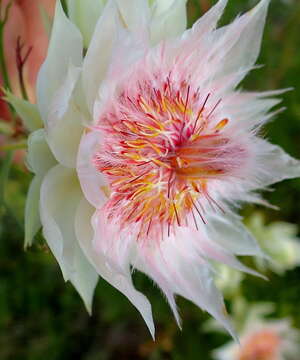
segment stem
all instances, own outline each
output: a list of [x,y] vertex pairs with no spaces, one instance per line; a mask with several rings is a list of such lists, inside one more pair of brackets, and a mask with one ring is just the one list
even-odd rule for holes
[[20,35],[17,39],[16,54],[16,61],[18,73],[19,83],[22,95],[25,100],[28,100],[28,97],[24,81],[24,66],[30,55],[32,51],[33,47],[31,45],[28,49],[25,55],[23,57],[22,52],[25,44],[23,43],[22,45]]
[[20,142],[9,144],[5,144],[7,145],[0,146],[0,151],[11,151],[19,149],[26,149],[27,147],[27,141],[20,141]]
[[18,72],[19,82],[22,95],[23,99],[28,100],[28,97],[24,82],[23,70],[23,66]]
[[10,91],[11,91],[11,87],[7,70],[4,54],[4,40],[3,42],[4,27],[5,23],[2,23],[0,26],[0,65],[3,78],[4,86]]
[[4,200],[5,188],[8,180],[12,162],[13,157],[13,153],[12,151],[8,151],[3,161],[2,166],[0,170],[0,205],[1,207],[4,203]]
[[[4,55],[4,30],[6,23],[8,19],[10,9],[12,5],[12,1],[10,1],[6,7],[4,12],[4,16],[1,11],[0,18],[0,69],[2,74],[4,86],[4,88],[9,90],[11,92],[12,90],[6,65],[6,63]],[[8,104],[13,120],[15,117],[15,112],[13,107],[9,102]],[[0,11],[2,4],[2,0],[0,0]]]
[[[4,30],[6,23],[8,19],[10,9],[12,5],[12,1],[10,1],[6,7],[5,9],[3,18],[2,19],[2,14],[1,12],[0,27],[0,65],[3,76],[3,78],[4,86],[11,91],[11,87],[10,83],[7,69],[4,54]],[[2,0],[1,0],[0,5],[2,5]]]

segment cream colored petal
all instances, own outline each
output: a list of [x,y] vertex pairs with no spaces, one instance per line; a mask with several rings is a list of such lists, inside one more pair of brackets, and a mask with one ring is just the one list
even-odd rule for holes
[[98,274],[82,250],[78,243],[76,243],[75,248],[74,266],[75,270],[70,280],[80,295],[83,300],[87,310],[91,314],[92,312],[92,303],[95,289],[99,278]]
[[70,65],[64,81],[55,94],[49,110],[48,120],[46,124],[46,128],[47,140],[52,151],[58,162],[67,167],[75,168],[78,149],[83,130],[83,115],[76,103],[73,94],[81,72],[80,68]]
[[74,24],[75,23],[80,30],[83,38],[84,47],[88,48],[97,22],[102,12],[105,5],[106,0],[67,0],[68,10],[68,15]]
[[57,163],[46,141],[45,134],[45,129],[40,129],[30,134],[28,141],[28,152],[26,161],[29,168],[32,172],[38,175],[42,176],[53,166]]
[[47,57],[39,73],[37,83],[37,102],[42,118],[45,123],[48,121],[49,105],[52,103],[53,97],[56,92],[61,86],[65,78],[69,65],[80,66],[82,63],[82,57],[83,47],[81,34],[74,24],[66,17],[62,8],[60,1],[57,1],[55,15],[49,47]]
[[82,198],[82,194],[75,171],[64,167],[59,164],[50,170],[45,177],[41,187],[40,210],[44,236],[51,250],[59,264],[65,280],[70,280],[82,297],[89,312],[91,309],[91,305],[93,293],[97,280],[97,275],[93,268],[85,257],[80,248],[75,233],[75,215],[79,204]]
[[87,201],[83,199],[81,202],[76,215],[76,232],[79,243],[86,256],[94,266],[100,276],[125,295],[139,311],[144,319],[149,329],[152,336],[154,337],[154,326],[152,316],[151,306],[146,297],[135,289],[132,283],[131,275],[129,269],[129,264],[127,264],[128,268],[127,275],[123,272],[119,272],[108,264],[107,260],[104,255],[99,252],[96,252],[93,243],[94,232],[91,223],[91,219],[94,213],[95,209],[89,205]]
[[90,45],[84,60],[82,77],[83,85],[83,89],[86,96],[87,103],[91,114],[93,114],[93,108],[95,100],[96,99],[101,82],[105,76],[108,67],[110,62],[113,43],[116,35],[117,25],[117,19],[119,15],[117,7],[113,1],[109,1],[97,23]]
[[168,0],[164,1],[157,1],[155,4],[150,27],[151,29],[151,44],[158,44],[161,40],[180,35],[186,29],[187,23],[186,4],[186,0]]
[[25,242],[24,244],[25,248],[32,245],[33,239],[41,225],[40,221],[39,206],[41,184],[44,176],[47,171],[57,163],[53,156],[45,139],[45,133],[44,129],[40,129],[33,132],[28,139],[28,145],[27,164],[31,171],[36,174],[31,183],[29,189],[27,196],[25,210]]

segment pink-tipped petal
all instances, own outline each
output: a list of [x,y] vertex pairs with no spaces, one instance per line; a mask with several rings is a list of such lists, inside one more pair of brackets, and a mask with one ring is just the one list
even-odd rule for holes
[[208,312],[224,325],[223,326],[235,337],[235,333],[228,317],[222,297],[214,284],[212,273],[210,267],[206,261],[195,253],[194,249],[190,245],[191,243],[189,238],[185,236],[184,231],[180,231],[177,237],[169,237],[157,247],[155,247],[151,250],[141,248],[137,256],[134,265],[141,271],[145,273],[154,280],[167,296],[167,298],[172,300],[174,295],[180,295],[191,301],[201,308]]

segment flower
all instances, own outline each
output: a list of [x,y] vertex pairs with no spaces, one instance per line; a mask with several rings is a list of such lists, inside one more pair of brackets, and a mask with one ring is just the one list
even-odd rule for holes
[[247,314],[240,337],[240,344],[231,342],[222,347],[214,352],[214,359],[219,360],[294,360],[298,359],[299,332],[292,328],[291,323],[289,319],[283,319],[279,320],[275,319],[265,319],[263,318],[274,310],[272,304],[257,304],[243,309],[245,314]]
[[[39,1],[29,0],[17,0],[13,1],[3,0],[0,5],[1,15],[1,32],[0,36],[4,38],[1,43],[4,59],[6,72],[1,65],[0,96],[0,108],[1,130],[6,135],[1,135],[0,140],[0,146],[4,148],[7,145],[14,144],[21,139],[24,139],[28,123],[22,124],[19,118],[12,115],[3,95],[6,95],[5,90],[9,89],[15,94],[10,96],[10,100],[18,101],[18,97],[28,97],[31,102],[35,102],[35,88],[38,71],[46,56],[49,38],[46,26],[46,19],[50,20],[53,16],[55,0],[43,0]],[[25,154],[24,150],[17,150],[14,155],[14,163],[23,163]],[[4,92],[1,87],[5,88]]]
[[225,298],[231,298],[236,296],[239,294],[241,282],[243,281],[245,277],[243,273],[230,267],[226,265],[222,264],[218,263],[220,264],[214,264],[214,266],[216,270],[215,279],[215,283],[217,287],[217,288],[221,290]]
[[28,162],[35,174],[29,192],[26,210],[26,245],[30,244],[41,222],[46,240],[61,267],[65,280],[70,280],[82,296],[89,310],[98,274],[126,295],[141,313],[153,336],[154,330],[150,303],[132,284],[132,268],[144,272],[155,281],[164,293],[179,325],[180,321],[174,295],[184,296],[214,316],[233,334],[222,297],[213,283],[211,260],[219,261],[240,270],[255,273],[240,263],[234,255],[259,255],[262,251],[233,210],[233,206],[243,201],[262,201],[255,191],[274,182],[300,175],[300,163],[275,146],[256,136],[259,129],[273,114],[268,111],[280,101],[269,98],[283,92],[252,93],[235,90],[242,79],[253,67],[258,55],[269,1],[263,0],[251,11],[224,28],[215,29],[227,2],[221,0],[190,29],[184,32],[186,24],[185,1],[110,0],[106,4],[98,21],[84,60],[81,33],[65,16],[58,1],[48,55],[38,78],[38,106],[45,128],[35,131],[29,139]]
[[[24,64],[23,72],[25,87],[31,103],[35,101],[35,88],[37,75],[41,65],[45,59],[47,51],[49,37],[47,31],[46,22],[47,16],[50,20],[53,16],[55,1],[51,0],[31,1],[33,0],[17,0],[12,2],[8,13],[7,21],[4,28],[4,49],[5,61],[7,65],[9,78],[13,92],[18,95],[21,95],[21,92],[19,79],[20,69],[16,59],[18,48],[18,44],[22,46],[20,50],[23,59],[26,58],[26,52],[31,51]],[[1,2],[1,9],[3,14],[10,1],[5,0]]]
[[263,214],[259,212],[256,212],[246,219],[245,223],[248,228],[254,235],[262,249],[271,259],[267,262],[263,262],[261,258],[255,258],[256,262],[259,269],[263,270],[267,267],[276,273],[281,274],[288,270],[292,269],[300,264],[300,243],[297,237],[298,229],[298,225],[280,221],[273,222],[267,225],[265,224],[265,220]]

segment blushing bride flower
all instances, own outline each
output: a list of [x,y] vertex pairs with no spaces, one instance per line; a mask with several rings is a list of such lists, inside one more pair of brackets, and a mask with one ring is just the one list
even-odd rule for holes
[[279,180],[300,176],[300,164],[277,147],[258,137],[258,130],[273,114],[268,111],[280,101],[269,98],[282,92],[253,93],[236,90],[237,85],[253,67],[258,55],[269,1],[263,0],[252,10],[225,27],[215,29],[226,5],[227,0],[221,0],[190,29],[184,32],[186,21],[184,0],[109,0],[103,8],[84,59],[81,33],[65,16],[58,1],[48,56],[40,72],[38,82],[38,106],[45,128],[34,131],[29,140],[28,163],[36,175],[30,187],[26,210],[26,243],[30,244],[41,222],[45,238],[61,268],[65,279],[73,282],[89,309],[98,274],[126,295],[141,313],[153,336],[154,330],[150,303],[132,284],[131,269],[142,271],[155,281],[167,297],[176,319],[180,323],[174,295],[184,296],[214,316],[232,333],[222,298],[213,282],[211,260],[218,261],[244,271],[253,272],[240,263],[234,255],[262,255],[259,248],[232,208],[241,202],[261,201],[256,191]]
[[257,267],[260,271],[264,271],[268,268],[281,275],[287,270],[291,270],[300,265],[300,242],[297,237],[298,231],[298,227],[297,225],[281,221],[273,222],[269,224],[265,224],[265,219],[263,214],[259,212],[256,212],[246,219],[245,223],[247,227],[254,235],[263,251],[269,256],[269,261],[265,261],[265,259],[259,258],[255,259]]
[[247,304],[242,304],[248,306],[242,310],[246,316],[241,332],[240,340],[240,344],[231,342],[214,351],[214,360],[295,360],[299,358],[299,332],[292,327],[289,319],[264,319],[265,316],[269,314],[274,310],[272,304],[259,304],[250,306]]

